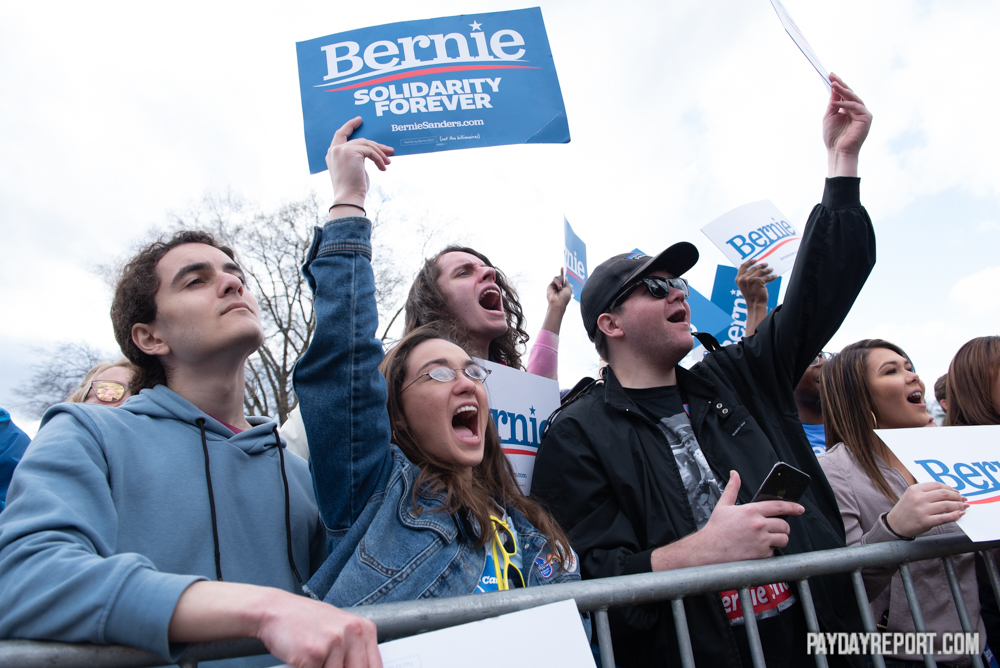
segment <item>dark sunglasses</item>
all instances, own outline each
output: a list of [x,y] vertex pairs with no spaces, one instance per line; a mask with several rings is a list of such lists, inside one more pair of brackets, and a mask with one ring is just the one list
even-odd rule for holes
[[126,388],[123,384],[112,381],[93,381],[84,397],[84,402],[92,390],[97,398],[100,402],[110,403],[120,401],[125,394]]
[[688,282],[683,278],[665,278],[654,276],[644,278],[624,289],[612,302],[608,310],[613,310],[626,300],[632,293],[644,285],[650,294],[657,299],[662,299],[667,297],[671,288],[677,289],[681,291],[685,299],[689,298],[690,292]]

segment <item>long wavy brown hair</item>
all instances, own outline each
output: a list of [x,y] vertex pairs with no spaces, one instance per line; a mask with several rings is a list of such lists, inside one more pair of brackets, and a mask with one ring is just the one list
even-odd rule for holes
[[987,336],[973,339],[961,347],[950,364],[947,376],[946,392],[947,400],[947,426],[991,425],[1000,424],[1000,415],[996,408],[995,388],[1000,377],[1000,336]]
[[516,291],[502,271],[492,264],[486,256],[471,248],[455,245],[449,245],[432,258],[425,260],[410,289],[405,306],[405,318],[404,335],[426,325],[433,325],[446,334],[447,339],[457,341],[464,348],[469,348],[468,334],[450,309],[445,296],[436,282],[440,276],[438,261],[443,255],[453,252],[463,252],[473,255],[495,270],[495,281],[500,290],[508,327],[504,334],[492,340],[489,347],[489,358],[493,361],[498,361],[512,368],[523,369],[521,358],[524,347],[530,337],[524,328],[525,318]]
[[887,446],[873,431],[877,424],[878,412],[872,394],[868,378],[868,358],[871,350],[881,348],[889,349],[910,361],[908,355],[898,346],[881,339],[867,339],[849,345],[822,366],[821,373],[820,393],[824,416],[826,445],[828,449],[838,443],[843,443],[853,455],[880,493],[895,504],[898,499],[879,468],[876,457],[880,457],[884,462],[888,457]]
[[[388,409],[394,442],[420,470],[413,488],[413,500],[416,507],[418,492],[445,495],[442,511],[457,515],[472,515],[479,527],[492,527],[490,516],[494,511],[494,502],[507,510],[516,509],[536,528],[548,537],[550,543],[564,559],[569,556],[569,540],[551,515],[535,501],[523,495],[516,481],[512,466],[503,451],[500,439],[492,418],[488,419],[482,462],[472,469],[471,481],[463,475],[463,468],[436,458],[425,451],[412,435],[405,421],[402,402],[402,391],[406,377],[408,359],[415,347],[428,340],[441,339],[460,345],[446,333],[432,326],[423,326],[409,333],[391,348],[379,367],[386,380],[388,393]],[[482,547],[492,538],[492,532],[480,530],[475,545],[476,550]]]

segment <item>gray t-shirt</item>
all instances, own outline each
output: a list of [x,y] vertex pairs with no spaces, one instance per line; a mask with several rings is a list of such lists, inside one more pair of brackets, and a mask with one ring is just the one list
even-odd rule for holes
[[697,528],[702,529],[708,521],[724,487],[715,477],[698,443],[677,386],[667,386],[647,389],[625,389],[627,393],[649,419],[657,424],[670,446],[692,509]]

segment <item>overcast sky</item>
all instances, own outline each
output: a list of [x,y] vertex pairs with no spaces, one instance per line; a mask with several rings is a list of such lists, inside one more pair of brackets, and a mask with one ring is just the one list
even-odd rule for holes
[[[0,221],[3,243],[0,284],[5,316],[0,321],[0,403],[33,433],[35,427],[11,405],[35,358],[31,346],[73,340],[115,350],[108,314],[110,291],[92,269],[122,253],[134,239],[210,191],[232,189],[269,207],[316,191],[324,201],[331,197],[327,174],[308,175],[294,43],[349,29],[405,20],[516,9],[531,5],[502,1],[319,3],[187,2],[155,3],[0,3]],[[767,0],[608,3],[574,1],[540,3],[569,118],[572,143],[488,148],[398,158],[384,175],[373,170],[372,179],[408,208],[447,222],[444,241],[460,237],[516,278],[532,333],[542,324],[545,285],[561,264],[563,214],[586,243],[591,267],[612,254],[638,247],[653,253],[682,238],[697,243],[703,258],[688,276],[697,289],[710,294],[716,264],[727,262],[698,229],[722,213],[747,202],[770,198],[790,219],[802,223],[821,195],[827,165],[819,129],[827,93],[818,76],[788,37]],[[874,114],[873,129],[861,154],[862,198],[876,226],[879,261],[853,311],[827,349],[868,337],[884,337],[907,349],[929,387],[964,341],[1000,331],[1000,227],[996,68],[1000,4],[989,1],[783,2],[825,65],[853,86]],[[572,303],[564,327],[559,373],[564,387],[592,371],[597,361]],[[411,247],[399,256],[415,263]]]

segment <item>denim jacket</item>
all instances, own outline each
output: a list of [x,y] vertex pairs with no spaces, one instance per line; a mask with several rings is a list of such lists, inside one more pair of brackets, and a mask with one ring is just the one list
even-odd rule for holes
[[[445,498],[420,492],[416,498],[421,511],[414,507],[412,489],[420,470],[392,443],[385,380],[377,368],[383,357],[382,344],[375,336],[378,321],[371,264],[370,225],[366,218],[346,218],[329,223],[317,232],[303,271],[315,297],[316,329],[308,349],[296,366],[294,384],[311,450],[314,487],[329,546],[329,558],[305,586],[310,595],[340,607],[473,593],[487,563],[487,548],[473,549],[472,530],[450,513],[437,512]],[[580,579],[578,561],[574,553],[561,568],[555,547],[516,510],[508,509],[517,533],[528,587]]]

